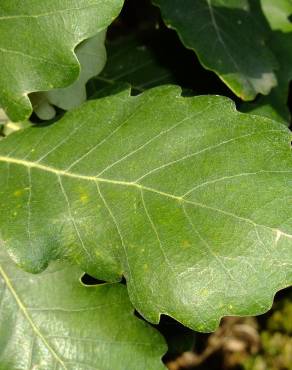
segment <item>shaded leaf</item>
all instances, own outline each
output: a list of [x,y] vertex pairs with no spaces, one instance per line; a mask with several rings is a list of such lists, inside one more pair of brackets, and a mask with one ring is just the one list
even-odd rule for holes
[[62,1],[58,0],[34,1],[29,0],[21,1],[2,0],[0,7],[0,62],[1,66],[0,85],[0,104],[12,120],[16,121],[25,120],[30,116],[32,109],[28,94],[32,92],[49,90],[54,88],[65,87],[73,83],[78,78],[80,66],[72,50],[82,41],[95,35],[107,27],[118,14],[123,4],[123,0],[110,0],[106,1],[96,0],[82,0],[77,2],[72,0]]
[[176,30],[185,46],[195,51],[205,68],[212,70],[222,79],[235,94],[244,100],[253,100],[258,93],[268,94],[272,87],[276,85],[274,70],[277,65],[274,56],[266,45],[266,26],[263,16],[247,0],[220,1],[216,0],[188,0],[183,2],[179,0],[153,0],[153,2],[161,8],[163,18],[167,26]]
[[164,369],[160,359],[165,351],[165,346],[162,338],[155,330],[134,316],[132,307],[128,299],[125,287],[119,284],[107,284],[89,287],[82,285],[80,281],[81,272],[78,268],[69,266],[65,267],[56,266],[37,276],[26,273],[17,268],[4,253],[0,251],[0,302],[1,306],[0,327],[0,357],[1,369],[5,370],[38,369],[71,369],[78,370],[95,369],[104,370],[113,369],[117,370],[134,369]]
[[271,0],[261,0],[262,2],[263,10],[268,20],[273,31],[271,33],[269,41],[269,45],[274,54],[277,58],[279,65],[277,72],[278,85],[272,90],[270,95],[261,97],[253,103],[246,103],[240,108],[244,111],[266,116],[280,121],[288,125],[290,124],[290,112],[287,104],[289,88],[289,84],[292,79],[292,24],[288,18],[292,13],[292,2],[289,0],[280,0],[276,2]]
[[269,309],[274,292],[292,282],[292,255],[291,194],[292,168],[290,144],[291,134],[284,125],[267,119],[238,113],[229,99],[217,96],[181,97],[178,87],[166,86],[149,90],[135,97],[130,97],[128,91],[106,98],[92,101],[69,113],[52,126],[27,129],[9,136],[0,142],[0,216],[1,238],[10,254],[23,268],[36,272],[44,269],[51,260],[65,258],[79,263],[85,271],[102,280],[115,281],[120,279],[122,274],[126,277],[131,301],[143,316],[152,322],[158,322],[161,313],[167,314],[189,326],[201,331],[209,331],[217,327],[220,316],[255,314]]
[[[113,88],[119,84],[126,83],[130,84],[135,93],[141,92],[148,88],[163,84],[175,82],[170,69],[160,63],[157,59],[157,57],[151,48],[136,37],[131,35],[120,38],[114,41],[107,42],[108,61],[105,68],[100,75],[95,77],[90,83],[90,88],[92,97],[99,95],[106,89],[112,86]],[[152,36],[154,38],[159,36],[156,31]]]
[[[94,98],[103,97],[124,90],[129,84],[132,88],[132,94],[135,95],[155,86],[166,84],[175,84],[182,87],[184,96],[189,95],[215,94],[235,97],[232,93],[220,79],[216,75],[202,67],[192,51],[185,48],[179,39],[176,33],[163,25],[155,26],[150,25],[145,29],[141,30],[135,28],[131,35],[125,35],[113,40],[107,40],[106,45],[108,56],[107,64],[101,74],[91,79],[87,85],[87,89],[89,98]],[[109,35],[120,33],[119,23],[114,23],[109,31]],[[158,11],[158,8],[154,7],[153,8]]]

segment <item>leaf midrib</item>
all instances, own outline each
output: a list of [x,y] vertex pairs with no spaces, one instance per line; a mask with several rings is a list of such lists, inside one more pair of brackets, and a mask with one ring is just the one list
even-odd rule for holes
[[3,278],[6,285],[10,291],[20,309],[32,328],[32,329],[35,333],[41,340],[55,359],[63,368],[63,369],[68,370],[68,369],[65,364],[55,351],[50,345],[45,338],[30,316],[27,309],[21,300],[13,286],[8,276],[0,264],[0,274]]
[[219,208],[213,207],[203,203],[193,201],[186,199],[182,196],[178,196],[162,191],[149,187],[143,185],[136,182],[125,181],[109,179],[95,176],[84,175],[64,170],[57,169],[57,168],[30,161],[4,156],[0,156],[0,162],[3,162],[17,164],[29,168],[34,168],[57,175],[58,177],[63,176],[99,183],[106,183],[116,185],[132,187],[150,192],[155,193],[162,196],[173,199],[179,202],[190,204],[197,207],[207,209],[224,214],[228,216],[251,224],[255,227],[263,227],[272,231],[276,234],[276,240],[283,236],[292,239],[292,235],[285,232],[280,229],[257,223],[251,219],[239,216],[233,213]]

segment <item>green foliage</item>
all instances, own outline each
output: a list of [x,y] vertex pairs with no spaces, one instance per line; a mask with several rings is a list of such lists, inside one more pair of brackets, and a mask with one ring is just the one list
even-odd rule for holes
[[106,2],[99,0],[82,0],[78,1],[68,0],[48,0],[44,1],[32,0],[19,1],[3,0],[0,6],[0,61],[2,73],[0,75],[0,104],[6,111],[11,120],[23,120],[29,117],[32,111],[31,104],[29,100],[28,93],[47,90],[72,84],[78,77],[80,70],[80,66],[73,51],[80,42],[94,35],[108,26],[120,10],[123,3],[123,0],[110,0]]
[[65,88],[52,90],[47,92],[42,92],[31,94],[30,99],[34,102],[33,107],[38,117],[45,120],[49,120],[55,118],[55,110],[52,105],[54,105],[65,110],[70,110],[78,106],[86,100],[86,84],[90,78],[99,74],[102,70],[106,61],[106,52],[104,43],[106,31],[101,31],[96,35],[77,46],[75,52],[81,66],[81,71],[77,80],[71,85]]
[[[130,85],[132,89],[132,93],[140,93],[147,89],[158,85],[176,83],[170,68],[159,63],[153,50],[146,44],[136,36],[134,38],[133,35],[121,37],[117,40],[108,43],[107,47],[108,53],[108,61],[106,66],[100,75],[96,76],[91,82],[90,87],[92,98],[101,95],[104,89],[119,84],[126,83]],[[155,31],[150,35],[154,38],[159,38],[159,32]]]
[[5,253],[1,249],[0,254],[0,293],[2,305],[0,320],[0,366],[3,370],[36,368],[41,369],[115,369],[119,370],[132,369],[159,370],[164,369],[159,359],[166,349],[163,340],[158,333],[133,315],[133,309],[127,297],[126,289],[119,284],[106,284],[88,287],[79,282],[82,274],[78,268],[59,264],[52,265],[47,271],[39,275],[33,276],[22,271],[14,265]]
[[[128,0],[118,20],[114,21],[123,6],[123,0],[74,0],[33,1],[3,0],[0,5],[0,117],[1,132],[0,151],[0,370],[32,369],[162,369],[161,357],[165,351],[164,341],[158,331],[133,315],[134,308],[150,323],[158,324],[163,313],[174,318],[190,328],[205,332],[214,331],[224,315],[255,315],[269,310],[276,292],[292,283],[292,173],[290,113],[287,103],[292,72],[292,4],[291,0],[158,0],[137,2]],[[285,367],[291,353],[291,343],[287,337],[292,327],[285,318],[292,309],[287,301],[280,313],[274,312],[262,337],[262,346],[268,357],[280,356]],[[277,368],[273,360],[264,363],[261,356],[254,356],[245,365],[247,369]],[[108,283],[89,287],[79,281],[83,271]],[[188,328],[189,340],[181,348],[193,346],[193,332]],[[173,347],[174,337],[165,330],[166,341]],[[123,276],[127,287],[119,284]]]
[[[290,185],[292,168],[289,131],[280,123],[237,113],[232,102],[222,97],[211,96],[187,98],[180,97],[179,89],[168,86],[156,88],[132,98],[127,90],[119,94],[89,102],[51,126],[24,130],[0,142],[1,191],[0,196],[0,221],[3,226],[2,237],[11,256],[25,269],[39,273],[51,260],[68,258],[99,279],[117,281],[122,274],[126,277],[130,296],[134,305],[144,317],[153,322],[158,322],[161,313],[165,313],[198,330],[209,331],[216,327],[221,316],[229,314],[255,314],[267,309],[276,290],[289,284],[291,277],[291,224],[289,220],[292,193]],[[280,211],[273,213],[275,206]]]
[[274,56],[266,45],[267,33],[265,22],[263,18],[256,8],[254,3],[247,0],[189,0],[182,2],[178,0],[154,0],[154,3],[160,6],[167,26],[176,30],[186,47],[195,51],[198,55],[200,60],[205,67],[216,72],[221,79],[229,86],[232,91],[244,100],[253,100],[258,93],[267,94],[276,83],[276,78],[274,71],[277,65]]
[[279,66],[276,72],[278,83],[269,96],[260,96],[255,103],[246,104],[243,109],[248,112],[263,115],[283,122],[289,125],[290,117],[290,113],[287,104],[289,87],[289,83],[292,79],[292,51],[291,47],[292,41],[292,23],[288,20],[288,16],[292,13],[292,2],[289,0],[280,0],[276,2],[272,0],[262,0],[263,9],[272,30],[270,34],[268,45],[277,58]]

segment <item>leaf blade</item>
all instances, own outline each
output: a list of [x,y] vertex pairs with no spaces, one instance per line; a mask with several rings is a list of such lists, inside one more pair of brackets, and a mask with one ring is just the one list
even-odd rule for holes
[[[209,331],[215,328],[221,316],[233,314],[255,314],[268,309],[275,291],[289,284],[291,279],[291,226],[289,222],[291,192],[288,184],[291,178],[290,132],[281,124],[267,119],[238,113],[229,99],[213,96],[182,98],[177,87],[165,86],[131,98],[127,92],[88,103],[81,108],[65,116],[59,123],[38,130],[32,129],[17,133],[2,141],[0,147],[1,195],[1,237],[11,255],[25,268],[36,272],[46,267],[50,260],[68,258],[80,264],[84,270],[103,280],[115,281],[125,274],[131,300],[142,315],[152,322],[158,322],[160,314],[165,313],[198,330]],[[30,169],[33,189],[28,184],[28,168]],[[80,131],[86,123],[86,137]],[[10,161],[10,175],[6,167]],[[22,144],[15,145],[22,138]]]
[[272,29],[269,40],[269,46],[277,58],[279,64],[279,68],[277,72],[278,85],[272,90],[270,95],[261,97],[254,103],[249,103],[243,104],[243,110],[257,114],[262,115],[281,121],[289,126],[291,119],[288,103],[289,84],[292,78],[291,62],[292,60],[291,50],[290,46],[292,41],[292,28],[288,18],[292,11],[292,3],[288,0],[279,1],[275,3],[268,0],[262,0],[261,2],[263,10]]
[[[12,120],[17,121],[26,120],[33,110],[27,94],[36,91],[44,91],[70,85],[76,80],[79,74],[79,64],[73,50],[82,41],[93,36],[107,27],[118,14],[123,4],[123,0],[111,0],[110,2],[82,0],[77,7],[74,1],[62,2],[55,0],[44,2],[40,5],[37,1],[32,2],[12,3],[8,1],[2,2],[0,9],[0,60],[5,73],[1,74],[0,83],[1,87],[0,104]],[[59,37],[60,33],[64,37]]]
[[0,320],[1,334],[1,341],[0,357],[2,366],[12,369],[25,369],[29,367],[37,366],[41,369],[53,368],[72,369],[106,369],[110,368],[123,369],[127,368],[135,369],[139,366],[146,369],[151,368],[160,369],[164,368],[160,360],[161,356],[166,347],[160,335],[147,325],[134,317],[132,313],[133,309],[130,304],[124,287],[118,284],[106,284],[88,287],[83,286],[79,280],[82,272],[77,268],[68,266],[56,266],[48,271],[36,276],[20,271],[1,250],[0,282],[1,302],[4,306]]
[[154,0],[154,4],[160,7],[163,18],[167,26],[175,30],[186,47],[196,52],[200,61],[204,67],[216,73],[223,82],[238,96],[245,101],[253,100],[258,93],[266,95],[278,83],[273,71],[277,66],[276,58],[265,44],[265,39],[269,38],[266,33],[262,15],[258,11],[256,22],[254,18],[255,9],[251,9],[248,1],[235,1],[231,3],[227,1],[204,0],[181,2],[177,0]]

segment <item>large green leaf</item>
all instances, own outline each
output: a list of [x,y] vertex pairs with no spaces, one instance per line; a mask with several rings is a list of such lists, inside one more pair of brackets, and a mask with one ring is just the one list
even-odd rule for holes
[[27,129],[9,136],[0,142],[0,221],[1,239],[12,257],[24,268],[36,272],[44,269],[51,260],[66,258],[77,262],[86,271],[103,280],[116,281],[124,274],[132,302],[142,315],[152,322],[158,322],[160,313],[167,314],[198,330],[207,331],[215,329],[221,315],[244,314],[256,314],[269,308],[274,292],[292,282],[292,226],[291,222],[292,200],[292,160],[290,146],[291,134],[284,125],[264,118],[237,113],[231,100],[220,96],[181,97],[179,87],[166,86],[149,90],[135,97],[129,96],[129,91],[87,103],[49,127]]
[[13,1],[9,0],[2,0],[0,6],[0,62],[1,66],[0,83],[0,105],[4,108],[11,119],[15,121],[27,119],[33,110],[27,93],[52,89],[70,85],[78,78],[79,70],[79,63],[73,51],[80,42],[96,34],[107,27],[117,15],[121,8],[124,0],[81,0],[77,2],[73,0],[48,0],[44,1],[34,0]]
[[159,333],[133,315],[133,309],[129,301],[125,287],[119,284],[109,284],[87,287],[80,283],[81,272],[75,267],[55,267],[37,276],[26,273],[17,268],[5,254],[0,251],[0,304],[1,308],[0,323],[0,370],[50,369],[111,370],[163,369],[161,357],[165,351],[165,345]]
[[276,78],[273,71],[277,65],[272,53],[266,45],[266,26],[263,18],[255,5],[258,1],[238,0],[188,0],[184,1],[176,0],[153,0],[161,9],[163,17],[167,26],[176,30],[185,46],[195,51],[203,65],[217,74],[228,86],[233,92],[244,100],[253,100],[258,93],[268,94],[272,87],[276,85]]

